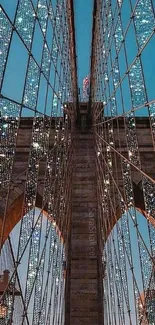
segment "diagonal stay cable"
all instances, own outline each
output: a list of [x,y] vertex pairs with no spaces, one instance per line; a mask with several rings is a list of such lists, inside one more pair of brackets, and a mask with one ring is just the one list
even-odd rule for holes
[[[142,300],[141,299],[140,293],[137,282],[133,269],[133,267],[131,263],[130,258],[128,254],[128,252],[125,246],[124,240],[123,233],[118,223],[118,227],[121,234],[121,238],[123,243],[123,246],[125,250],[129,265],[130,265],[130,269],[132,273],[134,280],[135,284],[136,284],[139,296],[142,304],[143,304]],[[115,221],[118,221],[116,215],[113,203],[109,194],[109,193],[108,191],[108,195],[111,207],[115,217]],[[110,221],[108,217],[107,222],[108,220],[108,225],[111,227]],[[130,215],[134,224],[135,224],[135,222],[133,218],[132,219],[132,215]],[[104,225],[106,228],[107,231],[107,224],[106,226],[104,222]],[[102,170],[102,167],[100,166],[101,172]],[[102,171],[101,174],[102,172],[102,176],[104,176]],[[128,210],[129,214],[131,213]],[[101,182],[101,178],[99,178],[100,180]],[[99,166],[100,164],[100,163],[99,161]],[[125,201],[124,204],[126,204]]]
[[124,156],[117,150],[105,140],[98,134],[96,133],[98,132],[95,132],[98,137],[107,145],[122,158],[128,163],[131,165],[137,170],[145,177],[149,180],[154,184],[155,184],[155,180],[139,168],[127,158]]
[[[23,172],[18,175],[11,180],[11,184],[15,184],[13,183],[17,180],[23,175],[27,172],[27,167]],[[54,144],[54,146],[50,149],[48,154],[49,154],[53,153],[51,152],[54,151],[56,148],[57,150],[58,144]],[[38,163],[44,159],[45,159],[45,154],[44,156],[39,159],[38,158]],[[0,193],[5,190],[3,189],[5,188],[1,189],[0,188]],[[36,166],[35,165],[35,164],[36,163],[32,164],[32,167]],[[61,118],[60,119],[61,121]]]
[[[110,170],[109,171],[109,167],[105,160],[105,159],[103,156],[103,154],[101,154],[103,158],[105,164],[111,177],[114,184],[119,194],[122,199],[126,209],[128,212],[133,223],[137,230],[137,232],[142,241],[145,248],[153,265],[154,265],[154,260],[151,255],[138,228],[134,218],[133,218],[132,214],[129,209],[126,201],[123,197],[117,184]],[[130,269],[132,273],[134,280],[135,284],[136,284],[140,299],[142,304],[143,304],[137,282],[135,275],[133,271],[133,268],[131,264],[129,256],[124,243],[124,237],[121,229],[118,223],[118,227],[120,231],[124,247],[128,260],[129,266],[130,264]],[[118,220],[116,216],[115,209],[108,191],[108,195],[111,207],[114,214],[115,220],[115,221],[119,221]],[[97,157],[101,172],[101,173],[104,178],[103,170],[101,166],[101,164],[99,160],[99,157]],[[111,228],[111,225],[109,219],[107,220],[108,224]],[[101,177],[100,180],[101,182]]]
[[153,104],[155,104],[155,98],[154,100],[144,103],[135,108],[134,107],[129,110],[126,112],[120,115],[115,116],[105,120],[105,121],[94,124],[94,126],[97,126],[105,124],[114,120],[119,119],[117,118],[127,117],[128,114],[135,112],[142,108],[147,107],[148,107]]
[[[43,255],[45,251],[47,242],[49,236],[50,230],[51,232],[51,227],[49,227],[48,232],[46,235],[47,238],[45,240],[44,245],[42,249],[41,255],[37,266],[37,270],[34,281],[33,282],[33,287],[32,287],[30,296],[27,304],[27,308],[28,308],[31,298],[32,293],[35,283],[35,281],[38,275],[39,269],[42,259]],[[61,232],[63,230],[62,228]],[[71,161],[70,162],[71,164]]]
[[[118,192],[124,203],[126,210],[126,212],[127,210],[130,216],[132,221],[133,221],[134,225],[137,229],[139,235],[145,247],[148,254],[149,254],[150,258],[151,259],[153,264],[155,264],[155,262],[149,251],[147,247],[139,230],[137,227],[137,225],[133,217],[132,216],[132,215],[127,204],[126,199],[125,201],[120,190],[110,170],[109,171],[109,167],[103,156],[104,155],[102,155],[104,162],[108,170],[108,174],[109,173],[116,188]],[[103,175],[103,172],[102,173]]]
[[[12,275],[10,278],[10,280],[3,294],[0,298],[0,302],[2,300],[7,290],[9,285],[10,285],[10,281],[11,282],[13,277],[16,271],[17,274],[17,270],[18,266],[19,265],[24,254],[29,243],[34,231],[37,224],[45,208],[47,203],[48,203],[48,197],[47,199],[44,204],[44,205],[40,211],[40,212],[37,218],[33,228],[32,229],[31,233],[24,248],[19,260],[18,259],[18,263],[16,263],[16,266]],[[57,179],[55,178],[51,188],[51,191],[54,187]],[[62,166],[63,162],[63,160],[61,163]],[[61,169],[61,166],[60,167]]]
[[[48,203],[48,197],[46,201],[45,201],[44,205],[40,211],[40,212],[35,223],[33,228],[32,229],[31,233],[28,239],[24,249],[23,250],[23,251],[17,263],[16,262],[16,266],[12,275],[10,278],[10,280],[3,294],[4,295],[0,297],[0,302],[3,298],[3,297],[7,290],[9,285],[10,285],[11,282],[14,275],[17,270],[18,266],[19,265],[24,254],[29,243],[34,231],[37,224],[45,208],[47,203]],[[54,187],[56,180],[56,178],[53,184],[51,190]]]
[[[26,311],[26,307],[24,299],[23,294],[21,287],[20,281],[17,271],[16,273],[17,279],[20,291],[22,302],[24,307],[24,311]],[[8,237],[9,243],[10,248],[13,261],[15,267],[16,263],[13,250],[11,241],[10,236]],[[28,325],[30,325],[29,320],[27,314],[26,316],[26,320]]]

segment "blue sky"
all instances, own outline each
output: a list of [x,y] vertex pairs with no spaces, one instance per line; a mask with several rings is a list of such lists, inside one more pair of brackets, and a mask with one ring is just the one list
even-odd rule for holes
[[[93,9],[94,0],[74,0],[75,24],[76,45],[77,61],[77,71],[79,88],[82,89],[82,81],[90,72],[90,63],[92,35]],[[14,31],[13,41],[10,48],[10,53],[1,94],[20,103],[22,98],[24,81],[25,81],[26,66],[28,61],[28,54],[18,35]],[[153,100],[155,91],[155,62],[154,58],[155,40],[155,34],[150,40],[148,45],[145,48],[141,56],[144,72],[146,89],[147,91],[148,100]],[[133,23],[130,27],[126,36],[126,44],[129,66],[138,52],[138,50],[134,36]],[[36,24],[35,33],[32,50],[34,57],[39,65],[41,58],[39,54],[41,54],[43,43],[43,39],[41,31],[38,24]],[[17,4],[17,0],[0,0],[0,3],[3,7],[11,20],[12,22],[14,20],[15,12]],[[124,99],[125,111],[127,111],[132,108],[129,92],[130,90],[126,77],[122,83],[123,99]],[[38,107],[39,112],[43,113],[44,109],[44,101],[46,89],[46,82],[43,76],[40,88],[40,93]],[[122,17],[123,29],[125,30],[128,23],[130,10],[128,1],[122,6]],[[125,60],[123,52],[121,49],[118,61],[120,70],[121,78],[126,70]],[[118,104],[118,112],[120,115],[123,111],[122,104],[120,97],[120,90],[118,87],[116,99]],[[136,115],[142,116],[147,114],[147,108],[142,108],[136,112]],[[50,27],[47,34],[47,42],[51,48],[51,40]],[[30,109],[26,112],[27,108],[23,108],[23,116],[34,114]],[[47,115],[50,115],[50,104],[47,104],[48,108],[46,110]],[[51,102],[52,95],[49,90],[49,96],[48,101]],[[51,75],[50,83],[53,84],[53,79]],[[37,0],[33,0],[34,5]],[[109,108],[107,113],[104,113],[109,115]],[[117,2],[113,0],[113,4]],[[55,5],[55,1],[51,2]],[[104,100],[101,96],[101,101]]]
[[[90,64],[91,48],[92,34],[93,8],[94,0],[74,0],[75,22],[76,47],[77,61],[77,71],[79,88],[83,89],[82,88],[82,84],[83,80],[90,72]],[[3,84],[2,87],[2,94],[6,97],[11,99],[17,102],[17,103],[21,103],[23,94],[23,89],[25,80],[27,63],[28,63],[28,53],[25,47],[16,32],[14,32],[10,48],[8,60]],[[32,53],[39,66],[41,61],[41,56],[43,45],[43,36],[40,28],[38,23],[36,23],[34,38],[32,46]],[[13,22],[15,18],[15,13],[17,5],[18,0],[0,0],[0,3],[4,9],[8,16],[11,21]],[[39,93],[39,98],[37,106],[38,111],[42,113],[44,112],[44,105],[46,89],[46,82],[42,76],[42,82],[40,86]],[[29,108],[23,107],[22,112],[22,116],[32,116],[35,114]],[[47,37],[46,38],[50,49],[52,37],[51,30],[48,25]],[[47,115],[50,115],[50,102],[52,102],[52,95],[48,98],[49,102],[46,111]],[[53,74],[51,74],[50,79],[51,84],[54,84]],[[52,1],[52,3],[55,7],[55,1]],[[34,6],[37,1],[33,0]],[[82,90],[81,93],[82,96]]]
[[76,0],[74,2],[75,20],[75,24],[76,46],[77,59],[78,73],[78,79],[79,87],[82,88],[82,82],[85,77],[90,73],[90,58],[91,54],[92,34],[93,12],[93,7],[94,1],[92,0]]

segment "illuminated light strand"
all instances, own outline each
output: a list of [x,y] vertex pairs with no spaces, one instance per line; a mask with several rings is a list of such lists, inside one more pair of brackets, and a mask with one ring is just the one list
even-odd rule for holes
[[[46,230],[47,236],[51,229],[51,221],[57,234],[57,240],[61,242],[61,247],[65,245],[62,239],[62,232],[68,239],[69,223],[65,220],[71,193],[67,182],[70,182],[70,175],[68,172],[68,167],[71,162],[72,141],[71,136],[71,130],[68,131],[68,125],[65,120],[63,127],[63,105],[64,101],[72,100],[74,105],[74,95],[71,74],[72,74],[70,64],[66,60],[70,59],[68,19],[67,5],[63,5],[63,1],[58,1],[59,4],[54,14],[51,2],[48,6],[45,1],[39,1],[36,10],[31,5],[31,1],[26,0],[22,11],[23,1],[19,1],[15,17],[15,25],[12,26],[19,36],[30,56],[26,76],[23,94],[23,102],[26,107],[35,113],[32,135],[31,149],[29,159],[29,168],[27,172],[26,191],[25,196],[26,200],[23,206],[24,213],[27,213],[27,221],[25,215],[22,220],[23,227],[19,251],[20,250],[18,262],[22,262],[26,249],[29,244],[29,256],[28,261],[29,265],[27,273],[27,283],[25,287],[25,299],[27,310],[23,308],[23,325],[26,320],[31,322],[31,318],[29,314],[29,304],[32,303],[31,296],[33,296],[34,288],[36,288],[36,296],[37,308],[46,304],[47,290],[43,288],[42,278],[46,272],[44,265],[47,248],[50,238],[45,241],[45,245],[41,260],[38,257],[38,251],[41,255],[40,246],[40,235],[42,232],[42,215],[46,205],[48,211],[47,228]],[[53,59],[54,61],[55,84],[51,87],[51,81],[49,81],[49,86],[52,91],[51,106],[52,114],[56,119],[54,150],[48,149],[49,133],[49,124],[50,118],[46,117],[46,112],[38,114],[38,98],[40,90],[41,79],[43,74],[49,80],[50,64]],[[31,52],[33,40],[33,34],[36,20],[37,20],[44,35],[47,29],[47,22],[48,16],[52,23],[52,27],[56,22],[56,30],[54,33],[54,39],[52,43],[52,50],[49,52],[48,42],[44,42],[41,65],[37,63]],[[47,161],[46,181],[44,185],[44,194],[41,211],[35,223],[33,210],[35,206],[39,168],[42,159]],[[63,253],[59,260],[59,265],[63,272],[59,277],[59,289],[54,294],[57,301],[61,298],[61,306],[59,306],[60,316],[63,320],[64,304],[63,296],[65,291],[64,287],[65,283],[62,279],[64,272],[62,265],[65,258],[65,254],[63,249]],[[54,184],[52,181],[54,174],[51,168],[53,165],[53,158],[56,158],[55,179]],[[18,263],[15,267],[9,282],[14,281],[19,264]],[[16,300],[13,296],[10,319],[14,319],[13,303],[15,307]],[[61,216],[61,223],[62,227],[60,232],[55,224],[59,220],[58,216]],[[44,303],[40,299],[39,287],[44,297]],[[60,201],[60,210],[53,211],[53,207],[58,206]],[[59,201],[56,195],[57,188],[61,196]],[[44,324],[44,320],[40,318],[40,323]],[[7,296],[5,291],[2,298]],[[60,61],[60,70],[57,68]],[[51,196],[50,190],[55,194]],[[51,262],[51,270],[54,271]],[[53,316],[49,314],[51,321]],[[51,248],[53,242],[51,237]],[[64,21],[60,15],[63,15]],[[71,214],[68,213],[68,219]],[[36,314],[36,310],[34,310],[34,315]],[[16,103],[9,101],[15,105]],[[66,158],[69,154],[69,159]],[[72,108],[73,112],[76,111]]]

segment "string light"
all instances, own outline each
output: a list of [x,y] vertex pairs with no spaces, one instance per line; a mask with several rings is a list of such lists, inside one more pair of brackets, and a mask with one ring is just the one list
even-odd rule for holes
[[[137,1],[134,8],[129,5],[130,17],[128,22],[124,20],[124,11],[125,5],[122,1],[118,1],[113,4],[108,0],[100,2],[97,12],[93,50],[94,63],[92,65],[93,84],[91,91],[91,98],[96,147],[98,209],[98,216],[100,228],[100,236],[103,240],[100,247],[103,252],[105,267],[103,272],[104,310],[104,324],[122,323],[148,324],[149,312],[152,318],[150,297],[150,311],[146,307],[148,302],[147,297],[147,292],[151,292],[152,253],[154,256],[154,228],[151,222],[147,221],[149,232],[149,248],[141,231],[135,206],[135,186],[139,189],[144,198],[145,212],[148,221],[151,214],[154,218],[154,183],[140,172],[146,167],[142,165],[139,149],[139,136],[134,111],[145,106],[148,101],[145,83],[145,72],[138,51],[142,51],[149,43],[149,38],[153,35],[155,26],[154,9],[151,1]],[[137,45],[133,54],[133,63],[130,62],[130,50],[127,45],[131,30]],[[150,122],[154,146],[154,114],[154,103],[147,105],[150,118]],[[133,243],[133,230],[135,234],[134,240],[137,244],[137,260],[139,264],[139,277],[137,279]],[[128,103],[134,108],[128,112],[124,111]],[[143,312],[143,321],[138,310],[139,303]],[[98,102],[103,102],[103,108],[98,112]],[[144,290],[144,300],[140,297]],[[133,164],[139,168],[135,171]],[[132,224],[134,230],[130,229]]]
[[[26,281],[20,293],[21,313],[18,321],[15,295],[10,296],[7,292],[3,295],[8,309],[6,321],[21,324],[21,316],[23,324],[26,320],[31,324],[58,323],[63,317],[64,310],[65,276],[64,262],[67,258],[64,243],[68,239],[69,225],[66,221],[66,213],[68,222],[71,216],[68,207],[71,197],[71,180],[72,134],[67,113],[63,114],[63,104],[69,100],[74,113],[75,91],[72,80],[73,67],[69,66],[72,54],[70,50],[70,36],[68,22],[68,4],[62,0],[54,1],[39,0],[36,6],[29,0],[20,0],[15,12],[15,20],[12,25],[1,8],[0,11],[2,54],[0,51],[0,79],[3,76],[7,58],[12,54],[9,47],[12,33],[17,30],[21,41],[28,55],[28,62],[23,91],[23,98],[22,105],[34,112],[28,166],[26,173],[26,178],[20,229],[16,266],[13,266],[11,285],[15,287],[17,280],[16,267],[18,272],[27,251],[27,260]],[[1,188],[5,188],[10,185],[12,168],[16,150],[16,142],[21,119],[21,105],[16,104],[11,100],[1,98],[0,102],[2,145],[0,153],[0,168]],[[36,221],[36,203],[41,163],[45,163],[45,171],[42,193],[42,208]],[[41,52],[41,63],[36,59],[34,51],[37,24],[43,37],[43,44]],[[48,91],[42,94],[42,79]],[[44,108],[39,106],[40,95],[42,97],[41,101],[45,104]],[[30,305],[33,299],[33,315]],[[46,224],[45,219],[44,210],[46,210]],[[53,313],[52,305],[56,308]],[[46,279],[46,286],[44,283],[43,279]]]

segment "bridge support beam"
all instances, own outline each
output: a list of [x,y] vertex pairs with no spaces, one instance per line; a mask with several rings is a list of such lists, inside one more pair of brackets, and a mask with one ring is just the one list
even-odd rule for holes
[[93,134],[91,131],[85,132],[76,131],[74,138],[73,169],[72,192],[72,216],[71,233],[70,256],[69,267],[70,271],[69,278],[69,289],[67,297],[66,318],[66,325],[81,325],[85,324],[94,325],[103,324],[101,318],[102,300],[99,288],[103,285],[99,281],[99,258],[97,240],[97,199],[96,186],[95,163],[95,151],[94,147]]

